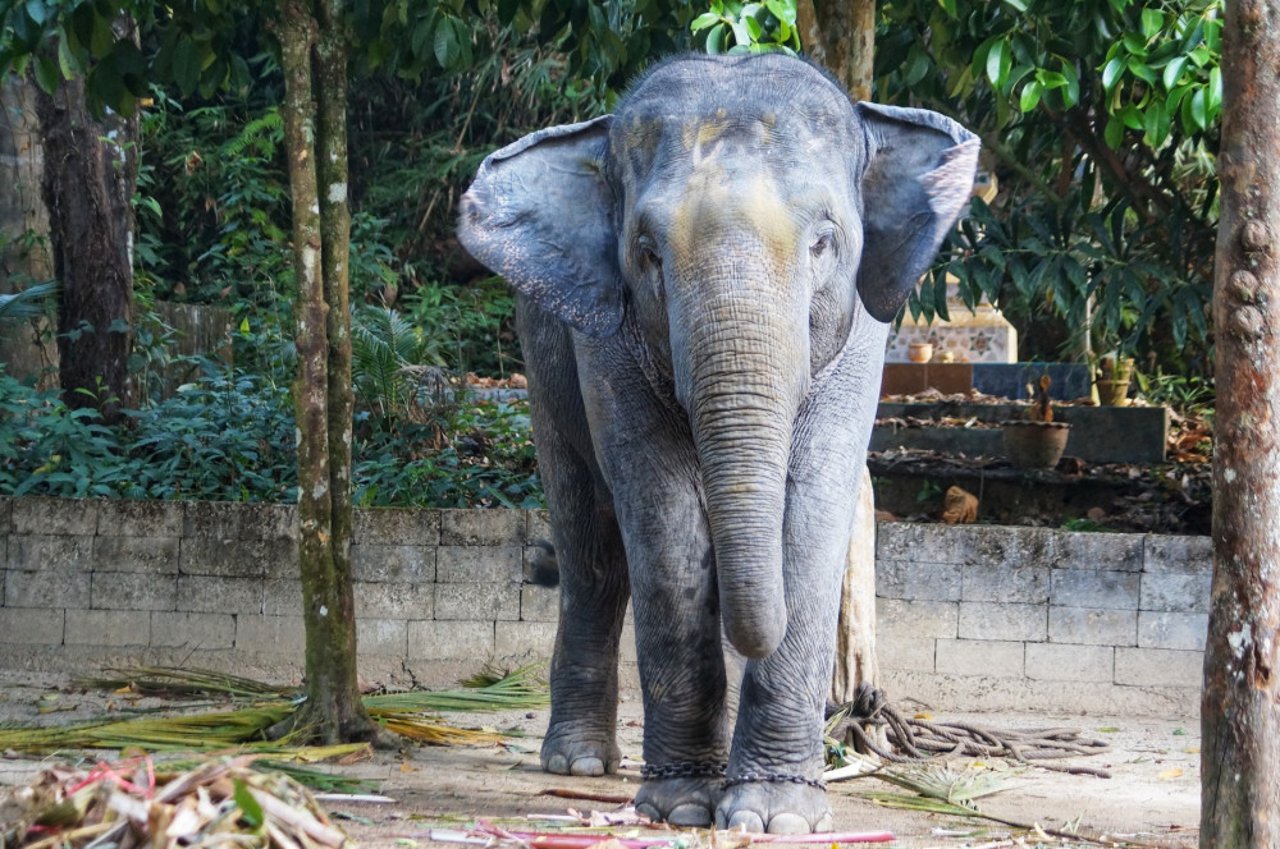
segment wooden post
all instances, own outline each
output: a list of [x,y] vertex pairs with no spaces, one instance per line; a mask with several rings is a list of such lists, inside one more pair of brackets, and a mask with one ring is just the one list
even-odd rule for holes
[[1215,436],[1213,525],[1214,567],[1202,702],[1202,794],[1200,846],[1207,848],[1280,847],[1280,583],[1280,355],[1280,132],[1280,0],[1237,0],[1226,5],[1222,60],[1224,88],[1222,135],[1218,161],[1221,195],[1214,287],[1217,405]]

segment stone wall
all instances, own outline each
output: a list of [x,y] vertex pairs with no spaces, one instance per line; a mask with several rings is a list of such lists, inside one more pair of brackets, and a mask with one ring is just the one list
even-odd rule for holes
[[[1016,709],[1192,715],[1197,707],[1209,584],[1209,548],[1207,538],[1072,533],[1026,528],[889,523],[878,526],[879,656],[890,698],[915,697],[939,709]],[[113,664],[187,664],[281,679],[299,676],[303,636],[294,534],[295,512],[289,505],[0,499],[0,670],[92,672]],[[362,676],[371,683],[446,685],[493,659],[506,664],[547,656],[554,639],[557,594],[523,580],[534,541],[549,536],[544,514],[533,510],[357,510],[353,556]],[[635,651],[629,632],[623,648],[623,681],[635,686]]]

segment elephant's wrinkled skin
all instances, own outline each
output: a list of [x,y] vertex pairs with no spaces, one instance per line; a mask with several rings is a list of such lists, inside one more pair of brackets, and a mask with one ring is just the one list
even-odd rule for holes
[[[630,591],[645,712],[644,759],[652,770],[636,797],[639,810],[679,824],[717,824],[778,832],[829,829],[832,817],[822,787],[800,781],[821,774],[824,695],[831,676],[840,581],[879,384],[887,326],[969,197],[979,144],[969,132],[938,114],[852,103],[831,79],[801,60],[771,54],[748,57],[685,57],[663,63],[642,78],[612,116],[535,133],[487,157],[463,202],[460,236],[467,249],[516,287],[535,433],[561,570],[560,622],[551,674],[553,712],[541,759],[549,772],[594,775],[615,770],[620,756],[614,740],[619,636]],[[731,731],[726,666],[721,630],[736,654],[746,657],[735,727]],[[705,774],[727,763],[727,781]]]

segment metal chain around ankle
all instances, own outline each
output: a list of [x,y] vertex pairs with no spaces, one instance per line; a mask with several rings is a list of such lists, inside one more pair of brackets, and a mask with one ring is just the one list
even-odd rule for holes
[[639,773],[644,781],[677,778],[702,777],[718,778],[725,775],[726,769],[726,763],[716,762],[683,761],[659,765],[643,764]]
[[761,782],[772,783],[791,783],[811,786],[824,791],[826,790],[826,784],[818,779],[812,779],[796,774],[746,772],[735,776],[725,778],[722,784],[722,788],[727,788],[741,784]]

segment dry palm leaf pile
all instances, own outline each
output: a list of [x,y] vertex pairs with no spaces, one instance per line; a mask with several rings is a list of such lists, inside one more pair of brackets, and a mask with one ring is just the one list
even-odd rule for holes
[[[80,685],[113,689],[117,693],[173,697],[208,696],[228,697],[243,704],[224,711],[162,716],[144,714],[121,719],[118,714],[68,726],[0,726],[0,751],[44,753],[63,749],[95,748],[112,749],[136,748],[151,751],[213,751],[233,748],[262,754],[291,749],[306,729],[276,740],[267,739],[267,730],[295,712],[302,697],[296,689],[276,687],[250,679],[202,670],[188,670],[166,667],[141,667],[117,670],[110,677],[80,681]],[[498,742],[502,736],[493,731],[455,728],[434,715],[445,711],[475,711],[541,707],[547,703],[546,685],[535,675],[536,667],[526,667],[502,675],[483,673],[456,690],[369,694],[362,699],[371,717],[392,731],[417,742],[436,745],[487,744]]]
[[33,785],[12,790],[8,799],[0,797],[0,849],[113,849],[197,847],[271,847],[275,849],[340,849],[347,836],[335,827],[303,786],[283,774],[254,772],[249,763],[251,755],[204,764],[190,771],[165,775],[145,756],[113,764],[101,763],[89,770],[47,769]]

